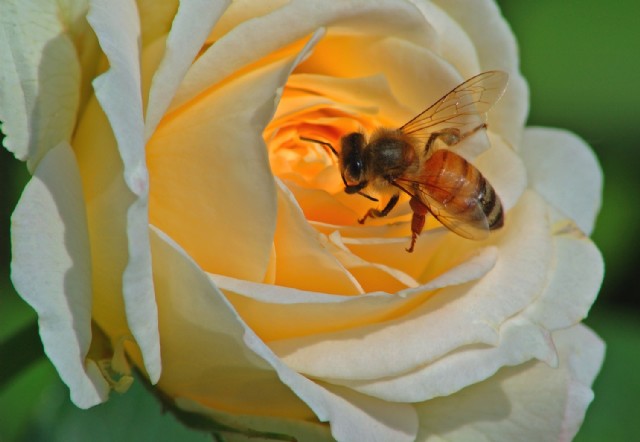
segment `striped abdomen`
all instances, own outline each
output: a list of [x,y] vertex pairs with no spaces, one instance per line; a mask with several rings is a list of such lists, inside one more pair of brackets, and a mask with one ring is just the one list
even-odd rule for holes
[[503,225],[504,219],[502,204],[493,187],[476,168],[460,156],[448,150],[437,150],[425,162],[419,177],[413,181],[413,186],[420,198],[430,211],[441,223],[454,232],[466,238],[481,239],[487,236],[489,230],[497,229]]

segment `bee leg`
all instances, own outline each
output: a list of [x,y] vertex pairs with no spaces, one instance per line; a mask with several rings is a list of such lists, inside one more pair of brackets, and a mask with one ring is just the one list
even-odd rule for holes
[[425,152],[428,152],[438,138],[448,146],[452,146],[457,144],[466,138],[474,134],[478,131],[487,127],[486,122],[477,126],[471,130],[461,135],[459,128],[446,128],[438,132],[431,133],[426,143],[425,148]]
[[413,252],[416,241],[419,235],[423,229],[428,211],[427,207],[418,197],[414,195],[410,201],[410,206],[413,212],[411,227],[412,235],[410,247],[405,250],[410,253]]
[[399,199],[400,194],[394,194],[382,210],[372,208],[368,210],[366,214],[360,219],[358,219],[359,224],[364,224],[365,220],[369,217],[374,217],[374,218],[387,216],[388,214],[393,208],[397,203]]
[[431,148],[435,141],[439,139],[443,142],[448,146],[456,145],[461,139],[461,135],[459,129],[455,128],[446,128],[440,131],[430,134],[429,138],[426,143],[425,148],[425,152],[428,152]]

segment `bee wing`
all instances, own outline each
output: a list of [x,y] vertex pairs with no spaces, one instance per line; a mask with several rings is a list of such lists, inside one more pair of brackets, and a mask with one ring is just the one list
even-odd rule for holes
[[462,214],[452,209],[451,204],[437,200],[429,194],[429,189],[425,186],[421,186],[420,191],[420,198],[428,208],[430,213],[441,223],[451,231],[464,238],[476,240],[485,239],[489,234],[490,229],[488,220],[479,201],[473,198],[466,198],[467,210]]
[[424,111],[402,126],[399,131],[417,138],[425,137],[430,134],[446,128],[458,128],[461,133],[465,133],[483,124],[486,120],[486,112],[500,99],[506,88],[508,80],[508,74],[502,71],[487,71],[471,78],[456,87]]

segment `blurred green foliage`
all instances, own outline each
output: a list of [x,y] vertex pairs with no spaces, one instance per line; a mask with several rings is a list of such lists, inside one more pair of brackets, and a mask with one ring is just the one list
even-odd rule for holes
[[[640,124],[640,83],[637,78],[640,71],[640,3],[634,0],[601,1],[595,0],[536,1],[498,0],[519,41],[522,70],[531,87],[531,110],[529,124],[565,128],[579,134],[593,147],[601,162],[605,177],[603,206],[593,238],[604,254],[607,270],[602,292],[587,322],[607,343],[607,357],[602,371],[594,386],[596,396],[577,439],[581,442],[638,440],[640,432],[640,407],[636,404],[640,394],[640,284],[635,267],[640,261],[639,201],[636,193],[640,187]],[[107,403],[89,410],[79,410],[70,403],[67,391],[48,360],[43,358],[23,371],[12,383],[0,388],[0,441],[177,440],[200,441],[205,439],[202,434],[185,429],[171,415],[160,415],[160,405],[138,384],[125,396],[116,395]],[[35,313],[14,293],[9,280],[9,218],[28,176],[24,167],[5,151],[0,149],[0,321],[0,344],[12,335],[35,323]],[[0,372],[8,365],[0,358]]]

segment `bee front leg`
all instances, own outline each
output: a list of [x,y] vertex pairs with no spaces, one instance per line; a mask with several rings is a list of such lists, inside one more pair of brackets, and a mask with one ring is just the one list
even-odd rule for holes
[[364,224],[365,220],[370,217],[374,218],[387,216],[388,214],[393,208],[397,203],[399,199],[400,194],[394,194],[382,210],[372,208],[368,210],[366,214],[360,219],[358,219],[359,224]]
[[407,252],[412,253],[417,239],[419,235],[423,229],[428,211],[427,207],[418,197],[414,195],[410,201],[410,206],[413,212],[411,227],[412,235],[410,247],[406,249]]

